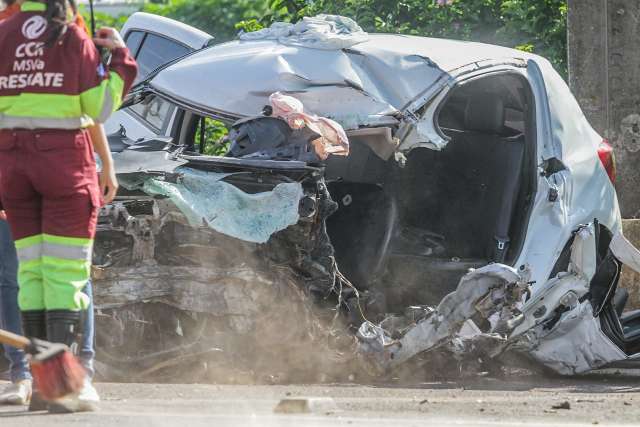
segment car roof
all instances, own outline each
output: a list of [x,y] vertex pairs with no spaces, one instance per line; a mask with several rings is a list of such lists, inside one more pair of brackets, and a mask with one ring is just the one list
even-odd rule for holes
[[390,55],[394,56],[417,55],[428,57],[445,71],[450,72],[474,62],[491,59],[499,59],[528,58],[531,54],[518,50],[501,46],[468,41],[394,34],[369,34],[370,37],[368,41],[354,47],[373,56],[381,56]]
[[128,32],[139,30],[158,34],[171,39],[179,41],[192,49],[200,49],[210,43],[214,38],[205,32],[192,27],[180,22],[162,16],[141,12],[137,12],[129,17],[122,29],[123,36],[126,37]]
[[369,34],[366,41],[345,49],[325,50],[283,43],[276,40],[234,41],[207,48],[176,63],[161,71],[151,82],[151,86],[161,92],[186,103],[237,117],[258,115],[271,93],[278,91],[289,93],[301,100],[309,111],[336,119],[348,128],[374,123],[377,119],[395,114],[434,84],[461,67],[483,60],[500,60],[527,59],[536,55],[499,46],[471,42],[403,35],[381,34]]

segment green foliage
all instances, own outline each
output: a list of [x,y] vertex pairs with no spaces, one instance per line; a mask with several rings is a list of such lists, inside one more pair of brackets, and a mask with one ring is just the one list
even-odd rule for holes
[[317,0],[307,10],[313,14],[322,13],[341,14],[352,18],[368,31],[395,33],[437,37],[447,37],[468,39],[479,34],[494,34],[500,25],[500,14],[499,1],[491,0],[459,0],[448,6],[439,6],[435,1],[415,0],[403,0],[399,1],[385,0]]
[[504,25],[502,33],[511,45],[517,46],[528,45],[532,47],[532,51],[548,58],[562,75],[567,77],[567,0],[502,0],[502,9]]
[[[170,17],[194,26],[215,36],[218,42],[234,39],[239,31],[255,31],[265,27],[276,21],[294,22],[302,17],[325,13],[349,16],[358,22],[366,31],[396,33],[477,41],[499,44],[546,56],[563,75],[567,75],[566,21],[567,11],[567,0],[453,0],[450,5],[442,6],[435,0],[154,0],[145,4],[144,11]],[[98,26],[104,25],[121,27],[127,17],[112,18],[104,14],[97,14]]]
[[260,30],[264,28],[264,26],[259,22],[255,19],[250,19],[248,20],[244,20],[239,22],[235,24],[235,29],[239,31],[238,32],[242,31],[243,32],[252,32]]
[[262,21],[265,26],[269,25],[273,22],[281,21],[284,22],[294,22],[305,16],[308,6],[311,2],[304,0],[267,0],[268,8],[268,12],[262,17]]
[[566,51],[566,19],[567,9],[566,0],[454,0],[450,6],[439,6],[436,1],[426,0],[317,0],[305,7],[305,12],[310,15],[321,13],[339,14],[351,17],[367,31],[395,33],[478,41],[503,45],[542,55],[548,58],[563,75],[567,76]]
[[[174,0],[164,4],[146,4],[143,10],[147,12],[169,17],[181,21],[214,35],[219,42],[234,39],[238,32],[235,24],[243,22],[248,23],[255,29],[253,22],[262,22],[262,18],[270,13],[268,0]],[[241,27],[248,24],[240,24]]]
[[[113,17],[105,13],[95,12],[96,28],[107,27],[112,27],[120,30],[128,18],[125,14],[118,17]],[[91,25],[90,14],[89,9],[83,5],[80,5],[79,12],[84,18],[88,28],[91,29]]]
[[[205,135],[204,154],[222,156],[228,151],[229,143],[224,137],[228,134],[228,130],[224,123],[210,118],[205,118]],[[200,122],[196,131],[195,140],[196,144],[199,144],[201,140],[202,130],[201,122]]]
[[303,16],[307,5],[307,0],[172,0],[156,4],[147,4],[143,10],[147,12],[169,17],[186,23],[214,35],[217,41],[226,41],[235,38],[239,31],[255,31],[263,28],[277,21],[293,22]]

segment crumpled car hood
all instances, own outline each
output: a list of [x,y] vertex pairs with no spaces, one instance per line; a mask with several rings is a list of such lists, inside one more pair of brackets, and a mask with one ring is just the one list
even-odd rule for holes
[[301,101],[310,112],[337,120],[347,129],[390,122],[389,116],[401,111],[435,84],[444,84],[448,72],[468,64],[486,59],[524,57],[524,53],[505,48],[475,43],[397,35],[370,34],[368,41],[340,50],[322,50],[281,44],[274,40],[252,41],[235,41],[211,47],[181,60],[158,73],[150,82],[152,88],[168,96],[199,108],[238,117],[259,115],[262,106],[267,105],[269,95],[278,91],[293,95]]

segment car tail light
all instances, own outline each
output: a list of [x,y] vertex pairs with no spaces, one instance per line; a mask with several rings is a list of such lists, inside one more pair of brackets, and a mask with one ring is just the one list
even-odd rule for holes
[[598,151],[598,155],[611,181],[611,182],[615,184],[616,178],[616,172],[615,157],[614,153],[613,148],[607,140],[603,139],[599,146]]

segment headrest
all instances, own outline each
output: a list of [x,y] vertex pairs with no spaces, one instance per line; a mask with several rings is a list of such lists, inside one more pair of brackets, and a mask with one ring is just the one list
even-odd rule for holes
[[465,110],[465,130],[494,134],[498,134],[503,130],[505,118],[505,111],[504,104],[501,98],[494,94],[486,93],[471,97],[467,102]]

